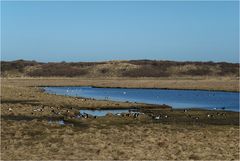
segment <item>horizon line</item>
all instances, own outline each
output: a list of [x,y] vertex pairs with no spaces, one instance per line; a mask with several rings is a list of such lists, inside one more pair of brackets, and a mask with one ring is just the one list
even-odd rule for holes
[[225,63],[240,64],[240,63],[239,59],[238,62],[222,61],[216,61],[210,60],[206,61],[192,60],[178,60],[162,59],[114,59],[104,60],[88,61],[68,61],[64,60],[58,61],[42,61],[35,59],[19,59],[9,60],[5,60],[1,59],[1,62],[6,62],[23,61],[34,61],[40,63],[64,63],[62,62],[67,63],[81,63],[79,62],[86,63],[103,62],[115,62],[132,61],[162,61],[179,62],[203,62],[210,63],[208,62],[217,63]]

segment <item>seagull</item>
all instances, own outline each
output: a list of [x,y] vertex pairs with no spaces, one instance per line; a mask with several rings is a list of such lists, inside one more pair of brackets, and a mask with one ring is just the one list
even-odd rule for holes
[[126,93],[124,90],[123,94],[125,95]]

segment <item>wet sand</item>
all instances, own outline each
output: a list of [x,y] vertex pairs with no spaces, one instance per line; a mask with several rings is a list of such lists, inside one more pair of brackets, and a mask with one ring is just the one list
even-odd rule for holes
[[[54,160],[73,159],[79,160],[96,159],[104,160],[111,159],[152,159],[163,160],[170,159],[187,160],[191,159],[196,160],[239,160],[239,113],[234,112],[193,110],[186,111],[180,110],[172,110],[168,108],[155,107],[151,108],[149,105],[108,101],[99,101],[88,99],[77,98],[60,96],[43,93],[40,88],[35,87],[41,85],[67,85],[67,80],[62,81],[55,79],[48,80],[26,79],[21,80],[18,79],[2,80],[1,85],[1,160],[28,159]],[[137,118],[131,117],[108,116],[96,118],[78,119],[74,118],[78,113],[79,109],[88,108],[127,108],[136,106],[140,107],[145,110],[145,115]],[[64,120],[67,125],[60,125],[53,123],[49,123],[49,120]],[[152,119],[152,117],[161,115],[169,117],[163,117],[158,120]],[[96,85],[100,85],[91,81],[89,84]]]

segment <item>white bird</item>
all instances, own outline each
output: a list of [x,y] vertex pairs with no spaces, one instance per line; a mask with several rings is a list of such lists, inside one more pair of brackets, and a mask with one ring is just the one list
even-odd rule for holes
[[160,116],[156,116],[155,119],[155,120],[159,120],[160,118]]
[[124,90],[123,94],[125,95],[126,93]]
[[12,109],[10,108],[7,110],[12,111]]

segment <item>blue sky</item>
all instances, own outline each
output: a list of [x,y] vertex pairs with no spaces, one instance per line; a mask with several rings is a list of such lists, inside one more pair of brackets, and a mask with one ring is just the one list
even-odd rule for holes
[[239,2],[235,1],[229,2],[217,1],[213,2],[203,1],[195,2],[191,1],[167,2],[162,1],[156,2],[88,2],[75,1],[69,2],[60,1],[56,2],[48,2],[44,1],[34,2],[24,1],[26,2],[1,2],[1,56],[2,60],[11,60],[22,59],[44,61],[94,61],[113,60],[146,59],[187,61],[216,61],[239,62],[239,18],[238,13]]

